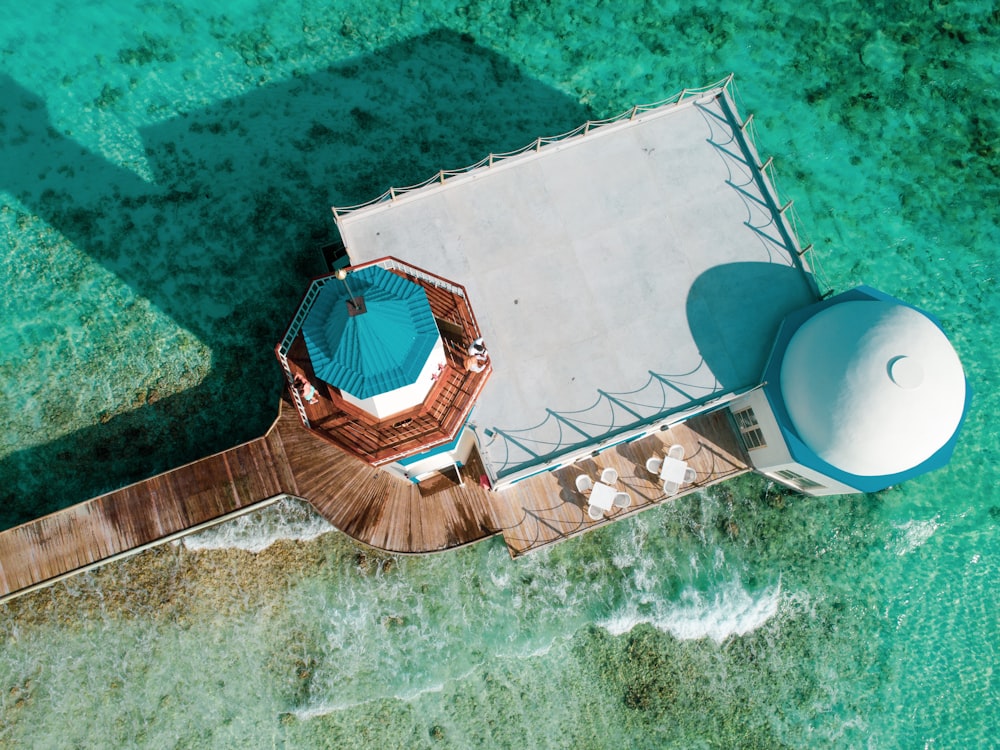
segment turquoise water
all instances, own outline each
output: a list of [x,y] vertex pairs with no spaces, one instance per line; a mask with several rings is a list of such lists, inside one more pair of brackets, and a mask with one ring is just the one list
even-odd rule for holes
[[742,108],[754,112],[761,153],[775,156],[781,198],[794,198],[803,240],[815,242],[824,280],[840,291],[862,281],[934,312],[952,337],[975,391],[975,402],[950,467],[874,496],[807,500],[750,476],[512,563],[497,539],[445,556],[406,560],[364,552],[290,501],[180,545],[165,546],[0,607],[0,747],[753,747],[976,748],[1000,746],[998,589],[1000,561],[996,410],[1000,172],[1000,16],[990,3],[801,4],[549,3],[288,2],[105,3],[102,9],[42,0],[6,9],[0,31],[2,58],[0,320],[0,520],[7,526],[262,433],[273,417],[280,383],[271,351],[309,276],[322,270],[316,248],[333,229],[327,206],[354,202],[551,133],[735,73]]

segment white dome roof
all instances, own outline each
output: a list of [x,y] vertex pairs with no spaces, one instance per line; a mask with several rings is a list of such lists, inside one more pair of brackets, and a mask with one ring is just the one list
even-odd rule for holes
[[947,337],[929,318],[912,308],[891,302],[852,300],[828,307],[804,323],[790,339],[781,365],[780,388],[789,417],[803,442],[825,462],[857,476],[884,476],[912,469],[930,457],[952,437],[963,416],[967,386],[961,364]]

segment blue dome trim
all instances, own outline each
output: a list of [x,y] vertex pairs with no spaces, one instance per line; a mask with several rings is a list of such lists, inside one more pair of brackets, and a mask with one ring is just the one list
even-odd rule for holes
[[823,460],[800,438],[791,420],[782,394],[780,377],[783,358],[789,343],[794,335],[805,322],[825,309],[844,302],[856,300],[867,301],[873,300],[889,302],[912,308],[927,318],[944,333],[939,320],[927,312],[894,297],[867,286],[861,286],[794,312],[787,316],[781,324],[762,376],[763,390],[772,410],[792,458],[798,463],[860,492],[875,492],[944,466],[950,461],[972,400],[972,389],[966,377],[965,402],[961,418],[951,437],[939,450],[919,464],[905,471],[893,474],[874,476],[861,476],[844,471]]

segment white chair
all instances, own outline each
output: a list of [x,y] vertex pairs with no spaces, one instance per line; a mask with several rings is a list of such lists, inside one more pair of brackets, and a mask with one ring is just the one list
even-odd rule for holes
[[666,481],[663,486],[664,492],[667,496],[671,496],[676,494],[679,490],[679,483],[671,481]]
[[628,508],[631,504],[631,498],[629,494],[624,492],[619,492],[614,496],[613,505],[620,508]]
[[673,444],[669,449],[667,455],[670,457],[679,460],[683,460],[685,451],[683,445],[679,444]]
[[611,485],[618,481],[618,473],[613,467],[607,467],[602,471],[600,479],[602,483]]
[[593,484],[591,478],[587,475],[578,475],[575,480],[575,485],[578,492],[585,493],[592,489]]
[[597,506],[592,504],[588,506],[588,514],[591,520],[599,520],[604,517],[604,511]]
[[689,467],[685,469],[683,477],[683,483],[690,483],[694,482],[697,478],[697,472],[693,468]]
[[646,460],[645,466],[646,470],[651,473],[658,476],[662,467],[662,459],[652,457]]

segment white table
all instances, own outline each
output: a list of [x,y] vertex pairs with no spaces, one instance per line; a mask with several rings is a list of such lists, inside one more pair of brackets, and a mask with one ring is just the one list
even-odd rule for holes
[[683,483],[684,479],[684,475],[688,465],[685,461],[666,456],[664,457],[660,473],[660,478],[666,482],[672,482],[679,485]]
[[598,481],[594,484],[588,499],[589,503],[605,511],[612,510],[614,497],[617,493],[616,488]]

